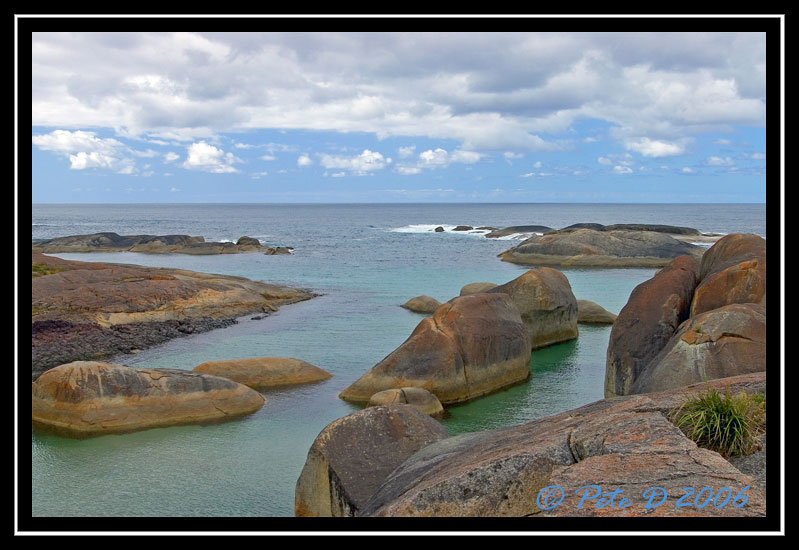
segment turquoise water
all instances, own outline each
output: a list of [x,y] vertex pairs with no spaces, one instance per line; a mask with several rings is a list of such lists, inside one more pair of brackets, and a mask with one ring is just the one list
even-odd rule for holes
[[[204,361],[271,355],[301,358],[330,372],[334,377],[321,383],[263,392],[267,404],[251,416],[223,424],[166,428],[80,440],[32,433],[32,516],[284,517],[293,515],[294,488],[312,441],[329,422],[359,409],[337,398],[340,392],[404,341],[422,317],[398,306],[410,298],[424,293],[443,301],[457,295],[464,284],[477,281],[508,282],[528,269],[500,261],[496,255],[519,242],[488,239],[479,234],[433,233],[435,225],[505,226],[537,223],[557,228],[583,221],[606,223],[663,223],[696,227],[707,232],[753,232],[765,236],[764,205],[134,205],[33,205],[33,239],[94,232],[204,235],[207,240],[235,240],[242,235],[255,236],[265,244],[295,246],[292,256],[236,255],[217,256],[149,255],[129,253],[57,254],[62,258],[184,268],[310,288],[322,296],[283,308],[263,320],[244,319],[229,328],[180,338],[137,354],[114,358],[114,362],[142,367],[191,369]],[[603,398],[605,355],[610,328],[581,325],[579,339],[533,352],[529,382],[452,409],[444,424],[451,435],[516,424],[576,407]],[[617,314],[635,286],[655,274],[653,269],[563,269],[577,298],[592,300]]]

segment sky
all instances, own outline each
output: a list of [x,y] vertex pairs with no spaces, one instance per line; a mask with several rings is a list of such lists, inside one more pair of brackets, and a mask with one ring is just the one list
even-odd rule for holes
[[33,203],[259,202],[766,202],[766,32],[138,32],[127,27],[123,32],[33,32],[31,36],[31,191]]

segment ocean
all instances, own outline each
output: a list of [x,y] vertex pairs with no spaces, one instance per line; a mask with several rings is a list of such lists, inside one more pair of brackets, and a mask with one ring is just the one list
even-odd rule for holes
[[[533,224],[559,228],[580,222],[665,224],[692,227],[708,233],[756,233],[766,238],[766,206],[762,204],[108,204],[33,204],[32,209],[32,239],[111,231],[120,234],[183,234],[203,236],[207,241],[235,241],[242,236],[256,237],[265,245],[294,247],[292,255],[245,254],[205,256],[122,253],[54,254],[60,258],[170,267],[237,276],[314,290],[320,297],[284,307],[260,321],[246,317],[228,328],[182,337],[134,355],[119,356],[109,361],[136,367],[192,369],[205,361],[262,356],[296,357],[328,370],[334,377],[320,383],[262,392],[267,401],[260,411],[239,420],[208,426],[183,426],[77,440],[32,432],[32,516],[37,517],[293,517],[294,488],[311,445],[321,430],[332,421],[360,409],[338,398],[339,393],[403,342],[423,317],[399,307],[409,298],[426,294],[443,302],[459,294],[461,286],[474,282],[505,283],[531,268],[499,261],[498,254],[519,243],[522,236],[489,240],[482,231],[452,232],[457,225],[502,227]],[[530,382],[450,409],[443,423],[451,435],[512,425],[568,410],[603,398],[605,357],[611,327],[580,325],[579,339],[532,352]],[[634,287],[653,276],[655,269],[563,269],[577,298],[591,300],[618,314]],[[441,234],[433,230],[439,225],[449,229]]]

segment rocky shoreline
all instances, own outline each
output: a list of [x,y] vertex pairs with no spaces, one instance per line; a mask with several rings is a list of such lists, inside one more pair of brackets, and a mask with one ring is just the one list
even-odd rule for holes
[[238,277],[200,273],[177,269],[155,268],[124,264],[70,261],[48,256],[34,251],[32,257],[32,375],[34,379],[47,369],[70,361],[103,359],[158,345],[173,338],[230,326],[239,317],[255,313],[267,315],[282,306],[312,298],[317,295],[307,290],[269,284]]

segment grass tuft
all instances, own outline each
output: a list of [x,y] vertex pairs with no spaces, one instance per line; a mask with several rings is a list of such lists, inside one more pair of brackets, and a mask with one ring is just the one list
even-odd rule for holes
[[723,395],[714,389],[709,390],[686,402],[671,414],[670,420],[700,447],[715,451],[725,457],[750,454],[759,448],[758,439],[765,432],[766,418],[765,397],[758,394],[750,396],[743,391],[733,397],[727,389]]

